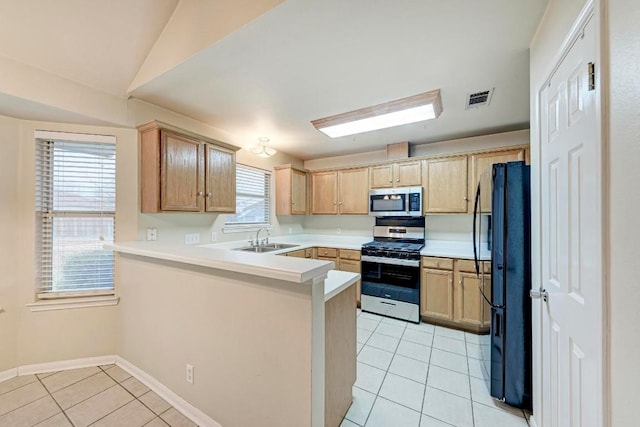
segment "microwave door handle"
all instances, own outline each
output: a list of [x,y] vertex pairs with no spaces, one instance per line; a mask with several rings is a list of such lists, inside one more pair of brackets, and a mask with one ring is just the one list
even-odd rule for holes
[[[477,277],[480,277],[479,271],[480,273],[478,254],[478,250],[476,246],[476,236],[477,232],[481,232],[481,230],[477,230],[476,219],[477,221],[480,195],[480,182],[478,185],[475,196],[474,200],[473,221],[473,232],[472,230],[473,241],[474,263]],[[480,244],[480,237],[478,234],[478,247]]]

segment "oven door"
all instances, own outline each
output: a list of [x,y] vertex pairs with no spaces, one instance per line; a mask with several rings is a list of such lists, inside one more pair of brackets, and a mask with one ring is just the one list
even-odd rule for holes
[[361,263],[361,274],[362,294],[382,298],[414,304],[419,304],[420,274],[419,260],[417,266],[401,265],[393,264],[394,259],[388,259],[388,262],[375,262],[363,260]]

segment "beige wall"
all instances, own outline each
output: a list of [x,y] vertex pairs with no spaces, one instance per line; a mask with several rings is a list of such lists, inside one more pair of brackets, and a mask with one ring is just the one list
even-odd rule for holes
[[[266,426],[301,427],[311,425],[311,387],[312,313],[311,286],[279,281],[206,268],[153,260],[127,255],[119,255],[118,283],[122,283],[120,308],[123,325],[118,353],[126,360],[143,370],[225,427]],[[194,366],[194,384],[185,381],[186,363]]]
[[609,173],[610,271],[610,311],[611,333],[610,341],[611,393],[610,400],[612,415],[611,426],[637,425],[637,392],[640,381],[640,368],[634,355],[640,353],[640,287],[638,281],[638,253],[637,245],[640,240],[640,229],[637,224],[640,211],[640,193],[637,188],[640,181],[640,118],[639,112],[640,86],[637,81],[640,70],[640,32],[637,25],[640,20],[640,3],[636,0],[609,0],[608,6],[610,34],[607,41],[610,48],[610,106]]
[[17,292],[20,281],[18,271],[16,267],[19,258],[16,243],[20,241],[20,234],[17,226],[19,218],[18,203],[20,191],[18,184],[19,132],[19,124],[17,120],[0,116],[0,279],[0,331],[0,372],[16,367],[18,318]]
[[[116,342],[118,334],[117,307],[87,308],[39,312],[31,312],[26,304],[34,302],[35,270],[35,205],[35,172],[34,168],[35,150],[34,131],[41,130],[104,134],[117,136],[117,184],[121,190],[117,196],[117,238],[124,240],[135,239],[137,195],[135,187],[127,184],[137,182],[137,133],[133,130],[26,121],[2,118],[1,123],[15,129],[8,134],[2,129],[3,155],[0,159],[0,173],[8,175],[2,182],[11,182],[16,189],[12,192],[3,186],[0,195],[0,211],[3,215],[0,227],[7,228],[1,241],[3,258],[11,261],[10,265],[1,264],[3,280],[7,278],[13,302],[8,303],[6,313],[0,314],[0,330],[4,335],[4,323],[10,324],[13,329],[14,339],[2,342],[3,350],[0,354],[0,370],[23,365],[103,355],[116,354]],[[5,361],[6,353],[15,353],[15,358]],[[4,352],[5,345],[16,350]],[[5,213],[4,207],[8,207],[11,213]]]

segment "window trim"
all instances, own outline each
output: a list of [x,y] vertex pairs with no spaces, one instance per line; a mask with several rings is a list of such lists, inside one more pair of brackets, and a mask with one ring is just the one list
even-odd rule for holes
[[[70,289],[59,291],[42,289],[42,282],[39,278],[40,274],[39,260],[36,260],[36,279],[34,291],[35,302],[26,304],[32,312],[89,307],[95,307],[115,305],[119,303],[119,299],[116,295],[116,281],[114,275],[113,287],[101,289],[82,289],[74,290]],[[35,169],[37,174],[39,166],[37,158],[38,146],[42,141],[85,142],[91,144],[112,144],[116,158],[116,169],[113,175],[117,183],[117,138],[113,135],[103,135],[88,133],[76,133],[36,130],[34,134],[35,148]],[[99,212],[95,211],[75,211],[71,212],[61,211],[61,215],[51,215],[51,221],[55,217],[69,217],[76,216],[100,218],[106,215],[114,219],[114,241],[116,226],[116,210]],[[40,256],[37,246],[42,244],[42,238],[37,230],[35,236],[36,244],[36,257]],[[38,217],[41,213],[36,203],[34,212]],[[36,188],[36,201],[39,196]],[[43,221],[37,217],[36,222]],[[37,224],[36,230],[41,227]],[[115,270],[115,257],[114,259],[114,272]]]
[[[238,233],[251,231],[255,231],[261,228],[265,228],[269,230],[273,229],[272,223],[271,223],[273,215],[272,216],[273,184],[272,186],[273,175],[272,171],[250,165],[240,163],[236,163],[236,180],[237,178],[238,165],[243,168],[250,169],[263,173],[268,177],[267,184],[268,182],[268,194],[266,198],[268,204],[267,209],[268,221],[264,222],[248,223],[233,223],[227,222],[227,217],[236,215],[238,213],[232,214],[228,214],[225,218],[225,222],[222,228],[223,233]],[[237,185],[236,187],[236,208],[237,206],[237,202],[238,196],[242,194],[237,191]]]

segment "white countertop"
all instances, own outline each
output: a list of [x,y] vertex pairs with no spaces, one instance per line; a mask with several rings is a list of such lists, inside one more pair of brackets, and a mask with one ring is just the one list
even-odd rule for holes
[[[231,250],[249,245],[245,240],[221,243],[192,246],[143,241],[125,242],[104,246],[118,252],[207,267],[299,283],[303,283],[328,274],[325,284],[325,300],[330,299],[359,279],[359,274],[332,270],[335,266],[333,262],[292,257],[268,256],[316,246],[325,246],[342,249],[359,250],[363,244],[373,240],[372,236],[363,236],[300,234],[299,235],[277,236],[271,238],[269,242],[295,244],[299,246],[265,253],[254,253]],[[420,255],[468,259],[474,259],[472,242],[427,240]],[[485,243],[480,253],[480,259],[489,261],[490,255]]]
[[[466,259],[474,259],[474,251],[472,242],[449,241],[437,240],[426,240],[424,248],[421,251],[421,255],[426,256],[433,256]],[[479,260],[491,260],[491,253],[488,249],[487,244],[483,243],[479,251]]]
[[[157,242],[135,241],[105,245],[105,248],[118,252],[195,265],[235,272],[299,283],[303,283],[324,275],[335,267],[333,262],[291,257],[266,256],[262,254],[230,250],[226,248],[215,248],[202,246],[170,245]],[[270,254],[286,252],[285,250],[271,252]]]

